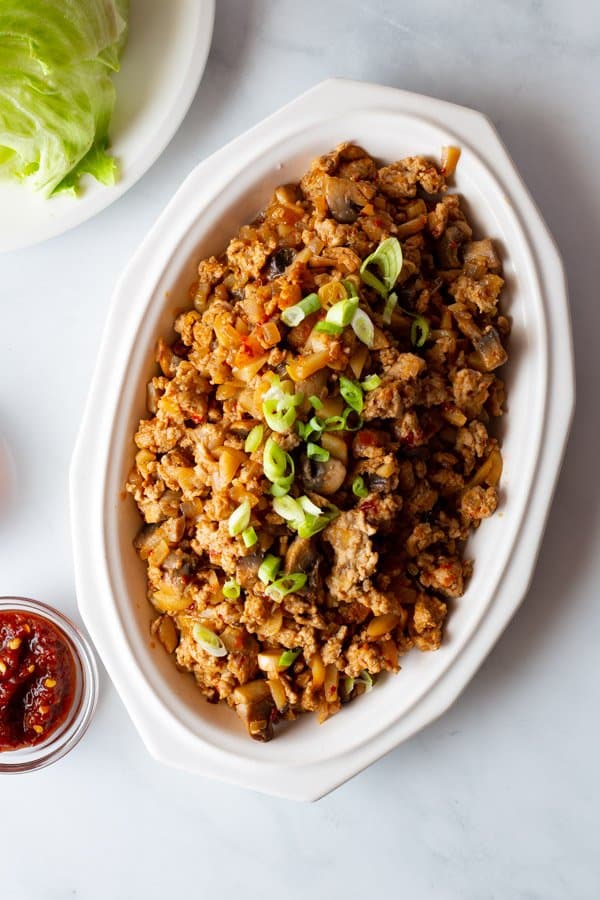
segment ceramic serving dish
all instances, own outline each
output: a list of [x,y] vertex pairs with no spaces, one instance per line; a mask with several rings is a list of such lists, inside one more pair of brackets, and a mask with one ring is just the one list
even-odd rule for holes
[[[325,81],[204,161],[190,174],[143,242],[117,285],[71,470],[71,510],[78,596],[81,614],[112,678],[149,752],[165,763],[277,795],[306,800],[318,798],[373,762],[445,711],[468,682],[523,599],[532,574],[561,461],[574,405],[573,361],[565,281],[559,254],[547,229],[491,124],[481,113],[433,99],[375,85],[332,80]],[[469,216],[481,233],[493,237],[502,251],[506,282],[505,303],[514,323],[506,375],[509,401],[502,434],[505,465],[500,514],[487,521],[469,542],[468,552],[475,560],[474,574],[467,591],[452,611],[442,648],[436,654],[408,653],[399,676],[381,679],[376,688],[320,727],[313,716],[303,716],[266,745],[252,742],[232,710],[204,702],[191,677],[177,671],[170,657],[150,640],[151,610],[145,598],[145,569],[131,546],[140,523],[133,503],[122,490],[135,450],[132,438],[138,419],[145,415],[145,383],[153,371],[153,349],[158,336],[169,336],[176,308],[184,305],[199,257],[221,251],[240,225],[252,219],[278,184],[298,178],[313,157],[350,138],[362,144],[375,156],[388,161],[419,152],[437,159],[443,144],[457,144],[463,149],[454,187],[468,199]]]

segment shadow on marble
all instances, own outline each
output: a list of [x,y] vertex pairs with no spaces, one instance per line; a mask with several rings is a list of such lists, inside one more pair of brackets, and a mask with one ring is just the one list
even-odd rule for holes
[[10,519],[11,513],[15,506],[16,494],[17,470],[15,458],[10,446],[6,438],[0,435],[0,532]]

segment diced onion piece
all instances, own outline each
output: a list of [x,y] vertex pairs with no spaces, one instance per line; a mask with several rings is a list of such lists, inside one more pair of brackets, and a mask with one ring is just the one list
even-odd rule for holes
[[349,364],[355,377],[359,378],[361,375],[367,359],[368,353],[368,349],[363,345],[359,345],[352,355],[349,361]]
[[364,405],[363,394],[360,384],[354,382],[342,375],[339,380],[340,392],[346,403],[359,414],[361,413]]
[[482,484],[484,482],[493,487],[497,486],[501,477],[503,466],[502,456],[499,450],[494,449],[476,472],[468,485],[468,488]]
[[446,177],[451,177],[455,172],[461,153],[461,149],[458,147],[449,145],[442,147],[441,156],[441,173]]
[[260,629],[262,635],[266,637],[274,637],[281,629],[283,622],[283,612],[281,607],[276,607],[274,611],[264,625]]
[[366,630],[367,637],[373,639],[381,637],[394,629],[400,622],[400,616],[390,613],[374,617],[369,623]]
[[239,598],[240,594],[240,586],[235,579],[228,579],[223,586],[222,591],[223,595],[228,599],[235,599]]
[[152,603],[160,612],[173,614],[181,611],[189,605],[191,601],[189,596],[182,593],[176,588],[170,585],[161,582],[158,590],[153,593],[152,598]]
[[[383,296],[387,295],[393,288],[402,269],[403,257],[400,243],[396,237],[389,237],[380,243],[377,249],[364,260],[360,268],[360,274],[363,281]],[[381,276],[381,280],[368,270],[370,265],[377,268]]]
[[227,650],[220,637],[212,631],[198,622],[193,627],[192,634],[195,641],[204,651],[215,657],[222,657],[227,655]]
[[245,530],[248,526],[250,521],[251,509],[250,502],[245,499],[229,517],[228,524],[229,534],[232,536],[236,536]]
[[302,381],[321,369],[326,367],[329,361],[329,351],[326,347],[325,349],[313,352],[295,359],[287,366],[287,370],[291,378],[296,382]]
[[278,557],[268,553],[265,557],[258,570],[258,576],[263,584],[268,584],[272,582],[276,579],[281,563],[281,559]]
[[312,675],[313,689],[317,690],[321,688],[325,679],[325,668],[320,654],[316,653],[311,657],[310,666]]
[[338,689],[339,673],[335,663],[330,663],[325,668],[324,691],[324,695],[327,702],[331,703],[336,701],[338,697]]
[[273,674],[275,675],[278,671],[278,665],[281,654],[279,650],[267,650],[259,653],[257,657],[258,666],[262,671]]
[[329,451],[331,457],[338,459],[346,465],[348,462],[348,447],[344,439],[339,435],[325,431],[321,437],[321,443],[323,447]]
[[232,370],[235,378],[247,384],[253,379],[267,361],[269,357],[267,353],[239,367]]
[[258,340],[263,348],[268,349],[278,344],[281,339],[281,335],[276,323],[272,321],[270,321],[260,326],[258,334]]
[[258,542],[258,537],[256,531],[251,525],[242,532],[242,538],[244,543],[247,548],[254,546]]
[[304,573],[291,573],[280,578],[267,587],[266,594],[272,599],[276,601],[280,601],[289,594],[300,590],[305,586],[308,576]]
[[244,450],[248,453],[256,451],[260,446],[263,439],[264,429],[263,425],[260,424],[253,427],[247,437],[244,446]]
[[354,332],[359,339],[369,348],[373,347],[375,333],[373,323],[367,314],[363,310],[358,309],[355,314],[351,324]]
[[279,670],[283,670],[289,668],[295,661],[302,651],[302,647],[297,647],[297,648],[285,650],[280,656],[278,662],[278,666]]
[[279,712],[284,712],[287,706],[287,696],[281,679],[276,677],[277,678],[269,678],[268,681],[269,686],[273,700]]

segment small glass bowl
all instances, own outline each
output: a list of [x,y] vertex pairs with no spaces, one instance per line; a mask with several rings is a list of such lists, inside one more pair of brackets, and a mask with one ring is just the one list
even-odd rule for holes
[[33,746],[0,752],[0,772],[19,773],[41,769],[59,760],[77,745],[87,730],[96,706],[98,694],[98,670],[90,644],[68,618],[55,609],[37,600],[13,597],[0,597],[0,612],[14,611],[33,614],[45,619],[59,629],[66,639],[72,653],[75,672],[75,687],[73,701],[65,720],[42,742]]

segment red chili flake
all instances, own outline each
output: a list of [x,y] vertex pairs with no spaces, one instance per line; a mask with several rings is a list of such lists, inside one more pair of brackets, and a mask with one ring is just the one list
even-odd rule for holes
[[384,227],[384,224],[382,220],[383,219],[377,218],[374,219],[374,224],[378,227]]

